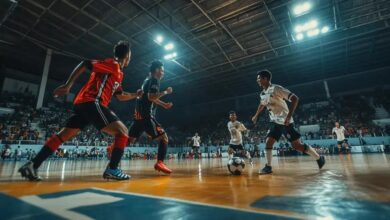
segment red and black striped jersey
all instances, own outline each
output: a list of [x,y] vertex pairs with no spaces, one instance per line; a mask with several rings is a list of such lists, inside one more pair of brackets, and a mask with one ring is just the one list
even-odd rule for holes
[[99,103],[107,108],[113,94],[117,93],[122,92],[122,88],[121,84],[123,79],[123,72],[121,71],[119,63],[112,58],[108,58],[101,61],[95,60],[87,61],[87,68],[91,70],[91,74],[88,81],[82,88],[77,95],[74,100],[74,104],[77,104],[89,102],[95,102]]

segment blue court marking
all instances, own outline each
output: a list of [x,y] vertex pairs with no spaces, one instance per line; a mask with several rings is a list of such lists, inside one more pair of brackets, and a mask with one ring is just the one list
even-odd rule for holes
[[31,205],[20,200],[16,198],[0,193],[0,215],[1,215],[0,219],[28,219],[39,220],[64,219],[51,213],[38,207]]
[[[243,219],[247,220],[256,219],[296,219],[291,217],[261,213],[253,211],[248,211],[225,207],[205,204],[200,204],[188,201],[143,195],[116,191],[108,191],[101,189],[96,188],[92,189],[87,189],[67,191],[41,195],[37,196],[42,200],[49,199],[59,199],[84,193],[92,193],[100,195],[113,197],[122,199],[118,201],[95,205],[89,205],[72,208],[67,210],[87,216],[93,219],[135,219],[139,220],[164,219],[192,219],[196,220],[219,219]],[[19,201],[14,198],[7,197],[5,202],[10,199],[18,201],[17,208],[19,211],[21,206],[31,207],[30,204]],[[22,217],[30,214],[29,210],[22,212],[18,212]],[[49,203],[55,200],[48,200]],[[11,216],[15,217],[15,213]],[[47,218],[40,218],[46,220]]]
[[333,219],[373,219],[378,220],[383,219],[390,220],[390,203],[372,201],[354,200],[350,199],[334,198],[333,199],[331,194],[329,197],[325,197],[321,199],[317,198],[284,196],[267,196],[262,198],[251,204],[252,207],[266,209],[290,211],[298,213],[306,214],[325,217],[333,217]]

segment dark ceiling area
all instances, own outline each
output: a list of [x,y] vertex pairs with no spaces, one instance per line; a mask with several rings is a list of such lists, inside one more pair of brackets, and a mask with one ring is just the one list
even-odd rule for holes
[[[161,35],[173,42],[178,55],[174,61],[165,61],[166,73],[165,83],[176,87],[196,90],[210,99],[253,93],[257,88],[255,81],[256,71],[265,68],[270,69],[274,74],[274,80],[284,85],[291,85],[390,66],[390,0],[311,0],[315,6],[310,14],[296,18],[291,13],[291,7],[299,1],[276,0],[109,0],[4,0],[0,2],[0,56],[4,66],[39,75],[42,71],[46,48],[52,48],[54,52],[49,78],[63,81],[78,62],[84,59],[100,59],[111,56],[113,44],[120,40],[129,40],[132,45],[132,61],[126,72],[130,74],[125,77],[129,88],[135,88],[140,84],[147,73],[149,63],[154,59],[164,59],[164,48],[154,42],[156,35]],[[314,17],[324,24],[329,25],[330,29],[328,33],[302,41],[295,39],[294,26],[299,22],[310,17]],[[198,95],[195,91],[190,95]]]

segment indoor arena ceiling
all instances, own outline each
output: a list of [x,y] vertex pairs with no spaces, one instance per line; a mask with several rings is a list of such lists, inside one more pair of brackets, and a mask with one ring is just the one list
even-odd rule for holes
[[[133,81],[139,83],[145,75],[149,61],[158,58],[162,60],[165,54],[164,48],[155,42],[156,35],[161,35],[168,41],[174,43],[177,56],[174,61],[166,61],[166,82],[175,85],[190,85],[210,91],[238,91],[242,93],[250,92],[256,86],[253,81],[257,69],[267,68],[273,71],[277,80],[282,80],[285,85],[363,71],[367,69],[388,67],[388,56],[382,55],[390,52],[390,0],[309,0],[314,7],[307,15],[296,17],[293,13],[293,6],[305,1],[269,0],[82,0],[1,0],[0,5],[0,53],[5,66],[11,67],[38,74],[42,71],[46,48],[52,48],[55,52],[50,71],[50,78],[64,80],[78,61],[87,58],[103,58],[111,55],[113,44],[119,40],[128,39],[132,45],[132,62],[127,71],[131,74]],[[325,34],[298,40],[295,29],[297,24],[308,19],[315,19],[330,29]]]

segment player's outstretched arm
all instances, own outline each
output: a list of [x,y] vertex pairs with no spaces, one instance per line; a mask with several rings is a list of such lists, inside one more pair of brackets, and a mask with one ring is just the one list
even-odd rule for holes
[[129,101],[134,99],[138,97],[141,97],[143,95],[143,91],[142,89],[138,89],[136,93],[123,92],[116,94],[116,98],[120,101]]
[[256,114],[252,117],[252,121],[255,125],[256,124],[258,117],[264,109],[265,106],[260,103],[257,110]]
[[169,103],[164,102],[159,99],[155,99],[153,102],[158,105],[166,109],[168,109],[172,108],[173,104],[174,103],[169,102]]
[[153,93],[148,93],[148,99],[153,102],[155,101],[153,100],[159,99],[164,96],[172,93],[173,91],[172,87],[168,87],[165,91],[161,92]]
[[62,96],[68,94],[75,81],[77,80],[82,73],[84,73],[86,69],[88,64],[86,63],[89,61],[84,61],[79,64],[76,67],[72,72],[69,77],[65,84],[62,85],[56,88],[53,93],[55,97]]

